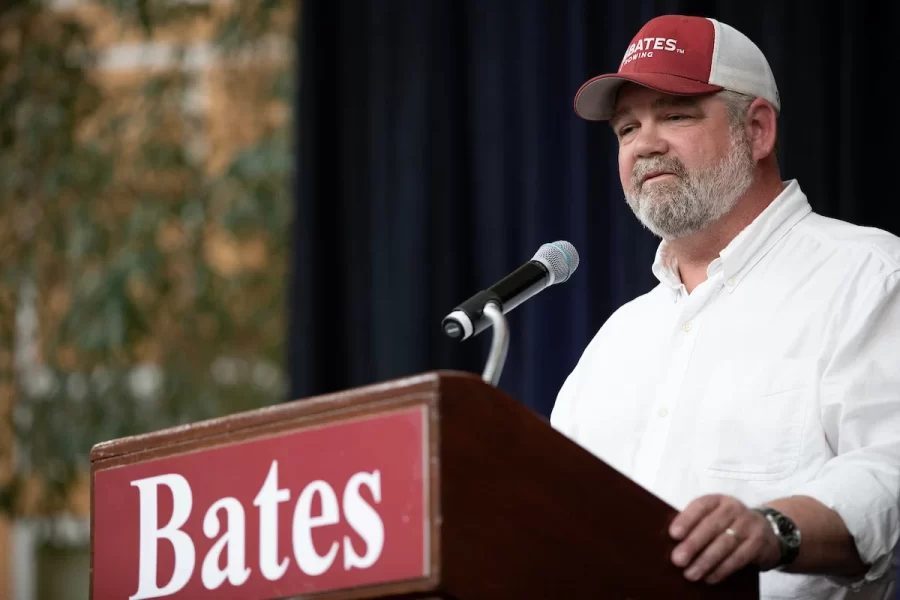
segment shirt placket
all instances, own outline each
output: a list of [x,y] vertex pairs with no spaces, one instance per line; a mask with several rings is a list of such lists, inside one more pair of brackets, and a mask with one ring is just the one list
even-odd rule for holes
[[676,329],[671,348],[668,367],[658,386],[649,415],[646,429],[639,445],[635,460],[634,479],[649,490],[656,484],[661,464],[667,444],[673,417],[677,408],[695,344],[703,324],[704,307],[708,305],[711,295],[717,292],[721,286],[714,281],[708,281],[703,290],[697,289],[695,293],[679,301],[682,306],[673,325]]

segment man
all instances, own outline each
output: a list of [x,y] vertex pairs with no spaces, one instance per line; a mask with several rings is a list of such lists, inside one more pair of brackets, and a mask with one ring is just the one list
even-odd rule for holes
[[677,542],[671,558],[688,579],[716,583],[747,564],[760,567],[763,598],[894,599],[895,578],[891,560],[900,530],[900,239],[884,232],[855,226],[813,213],[797,181],[782,181],[775,154],[780,97],[767,61],[757,46],[737,30],[711,19],[669,15],[648,22],[628,47],[618,72],[589,80],[577,93],[574,110],[584,119],[608,121],[619,143],[619,172],[627,202],[641,222],[662,239],[652,270],[660,282],[653,290],[621,307],[600,329],[561,389],[550,420],[555,427],[680,511],[668,531]]

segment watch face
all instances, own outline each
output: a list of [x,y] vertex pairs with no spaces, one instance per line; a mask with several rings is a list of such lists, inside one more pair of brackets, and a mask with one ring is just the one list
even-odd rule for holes
[[791,546],[794,547],[799,546],[800,542],[800,537],[799,532],[793,522],[783,515],[779,514],[776,518],[776,523],[782,538]]

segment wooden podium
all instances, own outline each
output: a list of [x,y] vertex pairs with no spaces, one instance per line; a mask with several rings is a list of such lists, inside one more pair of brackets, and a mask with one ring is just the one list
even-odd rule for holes
[[99,444],[92,449],[91,597],[98,600],[110,598],[338,598],[570,599],[758,598],[758,572],[750,568],[715,586],[688,582],[668,558],[675,545],[665,532],[676,511],[550,427],[545,420],[473,374],[436,372]]

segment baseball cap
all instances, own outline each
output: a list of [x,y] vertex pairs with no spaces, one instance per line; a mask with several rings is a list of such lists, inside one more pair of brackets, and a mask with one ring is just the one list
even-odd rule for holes
[[574,107],[577,114],[586,120],[609,120],[613,115],[617,92],[624,83],[632,82],[666,93],[676,95],[696,95],[726,90],[766,99],[775,107],[776,112],[780,111],[780,100],[775,80],[767,60],[760,49],[747,36],[730,26],[710,18],[678,15],[665,15],[653,19],[646,23],[633,39],[627,49],[617,72],[597,76],[584,83],[575,96]]

